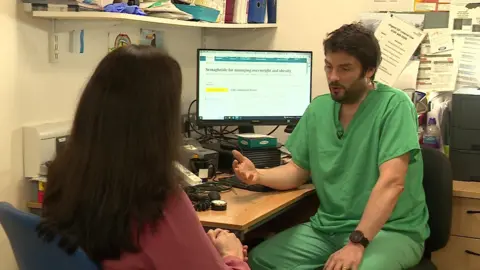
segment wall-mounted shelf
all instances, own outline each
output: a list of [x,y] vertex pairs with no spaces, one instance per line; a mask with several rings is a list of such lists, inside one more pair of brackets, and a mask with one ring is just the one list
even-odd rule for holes
[[218,23],[198,22],[177,20],[121,13],[87,11],[73,12],[45,11],[32,11],[32,18],[45,19],[52,21],[52,26],[49,37],[49,62],[54,63],[59,62],[59,53],[58,34],[68,32],[72,33],[78,30],[93,29],[97,29],[105,27],[120,26],[136,26],[153,28],[165,26],[184,27],[196,28],[202,30],[202,47],[205,47],[206,41],[206,36],[205,32],[209,29],[222,29],[231,30],[238,29],[253,30],[257,29],[274,30],[277,28],[277,24],[228,24]]
[[203,28],[216,29],[248,29],[271,28],[276,28],[277,24],[226,24],[218,23],[196,22],[178,20],[159,18],[148,16],[144,16],[120,13],[98,12],[89,11],[73,12],[36,11],[33,12],[33,17],[46,19],[67,20],[90,20],[113,21],[145,23],[149,23],[166,25],[179,26]]

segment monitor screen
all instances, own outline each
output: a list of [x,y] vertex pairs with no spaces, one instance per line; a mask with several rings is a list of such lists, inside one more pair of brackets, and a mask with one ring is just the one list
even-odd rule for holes
[[312,52],[306,51],[266,51],[226,50],[198,49],[197,90],[197,120],[200,124],[209,125],[271,125],[294,124],[301,118],[311,100],[312,64]]

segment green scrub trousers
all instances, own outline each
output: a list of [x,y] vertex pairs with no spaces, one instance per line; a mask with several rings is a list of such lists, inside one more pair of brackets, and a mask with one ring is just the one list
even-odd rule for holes
[[[311,223],[309,222],[289,229],[277,235],[256,247],[249,255],[249,264],[252,270],[307,270],[322,269],[331,254],[342,248],[348,241],[349,233],[335,234],[329,234],[323,233],[316,229],[312,228]],[[420,260],[423,253],[424,245],[413,240],[409,237],[403,234],[392,232],[381,231],[366,249],[359,270],[399,270],[408,269],[416,265]]]

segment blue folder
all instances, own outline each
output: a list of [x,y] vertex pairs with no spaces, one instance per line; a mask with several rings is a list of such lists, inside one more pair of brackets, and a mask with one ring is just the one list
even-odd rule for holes
[[266,12],[267,4],[267,0],[250,0],[249,2],[248,17],[248,23],[264,23],[265,21]]
[[267,9],[268,19],[268,23],[276,23],[277,15],[277,0],[267,0]]

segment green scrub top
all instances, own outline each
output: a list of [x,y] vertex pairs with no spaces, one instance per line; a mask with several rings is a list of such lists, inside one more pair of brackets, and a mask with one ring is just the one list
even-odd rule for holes
[[287,149],[291,152],[294,163],[310,172],[320,203],[317,213],[311,218],[312,226],[326,233],[342,233],[354,231],[361,218],[372,190],[379,177],[379,167],[382,163],[410,152],[410,162],[405,181],[405,187],[390,218],[382,229],[410,235],[415,241],[424,242],[429,235],[428,214],[423,187],[423,163],[417,133],[417,114],[414,105],[404,92],[376,82],[376,89],[370,91],[358,109],[345,131],[341,125],[339,115],[341,104],[335,101],[327,94],[316,97],[311,103],[286,143]]

